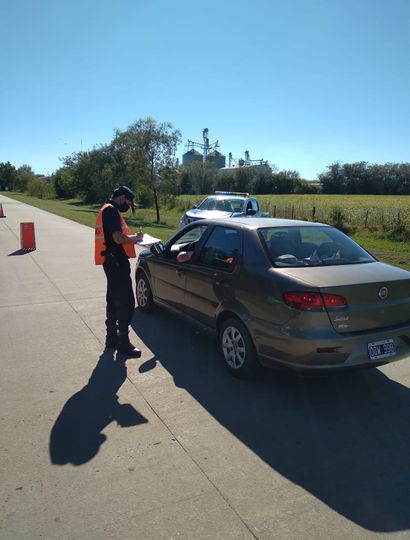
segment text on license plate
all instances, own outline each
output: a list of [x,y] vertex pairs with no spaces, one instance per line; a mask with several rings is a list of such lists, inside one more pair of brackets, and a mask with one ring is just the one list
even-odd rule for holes
[[393,339],[385,339],[387,340],[382,340],[368,343],[368,352],[370,360],[377,360],[393,356],[396,354],[395,345]]

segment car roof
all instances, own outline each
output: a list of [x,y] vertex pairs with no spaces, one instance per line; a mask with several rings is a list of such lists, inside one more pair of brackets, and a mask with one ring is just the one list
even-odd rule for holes
[[321,223],[298,220],[276,218],[239,216],[239,217],[222,218],[214,219],[208,219],[200,220],[202,224],[214,224],[235,225],[244,226],[249,229],[254,229],[272,227],[282,227],[321,226],[330,227],[328,225]]

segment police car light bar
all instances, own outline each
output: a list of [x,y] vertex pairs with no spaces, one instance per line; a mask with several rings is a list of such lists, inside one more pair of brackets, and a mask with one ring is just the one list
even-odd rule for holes
[[242,192],[238,192],[220,191],[215,191],[214,194],[217,195],[226,195],[243,196],[249,198],[249,193]]

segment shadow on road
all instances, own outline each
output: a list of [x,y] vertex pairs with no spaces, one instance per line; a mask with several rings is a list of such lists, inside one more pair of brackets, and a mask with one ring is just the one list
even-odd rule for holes
[[245,382],[236,379],[226,371],[218,355],[215,341],[197,333],[190,326],[157,309],[152,315],[145,315],[137,310],[133,322],[133,327],[140,338],[173,377],[176,385],[185,389],[219,422],[251,450],[282,475],[302,487],[337,512],[364,528],[379,532],[389,532],[410,529],[410,392],[408,388],[390,379],[377,369],[351,372],[327,377],[306,378],[266,371],[257,381]]
[[126,371],[125,360],[114,360],[112,352],[105,351],[101,356],[86,386],[70,398],[64,406],[53,427],[50,435],[49,450],[52,463],[58,465],[70,463],[74,465],[81,465],[92,459],[98,452],[106,437],[102,432],[106,426],[115,421],[123,428],[148,422],[146,418],[139,413],[129,404],[120,404],[116,394],[126,378]]
[[34,251],[35,251],[34,247],[33,249],[19,249],[9,254],[8,256],[16,256],[28,254]]

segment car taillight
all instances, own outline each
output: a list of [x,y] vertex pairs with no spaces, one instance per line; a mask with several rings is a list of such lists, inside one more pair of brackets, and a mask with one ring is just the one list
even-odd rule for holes
[[322,293],[322,297],[326,308],[343,308],[348,306],[347,301],[343,296],[324,293]]
[[308,292],[285,292],[283,296],[285,301],[288,305],[297,309],[304,310],[322,310],[324,307],[322,299],[320,293]]
[[323,294],[316,292],[285,292],[283,296],[285,303],[294,308],[307,311],[314,310],[322,310],[325,308],[342,308],[347,307],[347,300],[342,296],[324,293]]

